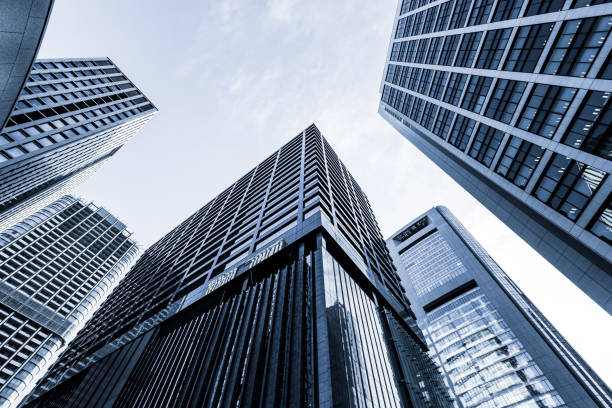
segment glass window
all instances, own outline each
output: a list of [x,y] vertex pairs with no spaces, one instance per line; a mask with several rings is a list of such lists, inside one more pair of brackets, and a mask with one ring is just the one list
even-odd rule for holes
[[432,81],[432,85],[430,89],[429,96],[436,99],[440,100],[443,94],[446,84],[448,77],[448,71],[435,71],[434,76]]
[[497,167],[496,172],[520,188],[525,188],[534,170],[539,162],[544,151],[543,148],[521,139],[513,136],[508,143]]
[[436,122],[435,120],[434,126],[433,133],[444,140],[448,134],[452,121],[454,117],[455,113],[448,110],[448,109],[440,107],[438,117]]
[[431,33],[434,27],[434,23],[438,10],[438,6],[428,8],[423,27],[423,34]]
[[489,90],[492,80],[490,77],[472,76],[469,81],[463,101],[461,105],[462,108],[476,113],[480,113]]
[[443,37],[434,37],[436,38],[432,38],[430,43],[429,50],[426,61],[427,64],[437,64],[439,55],[440,55],[441,46]]
[[612,16],[606,16],[597,18],[590,18],[579,20],[573,20],[564,22],[560,33],[545,65],[543,72],[547,74],[570,76],[585,77],[589,70],[599,51],[606,39],[612,26]]
[[612,79],[612,51],[606,60],[606,61],[602,67],[597,77],[603,79]]
[[525,26],[519,28],[504,66],[504,70],[519,72],[533,72],[555,23],[548,23],[539,25]]
[[496,84],[484,116],[506,123],[510,123],[525,89],[527,84],[521,81],[516,81],[504,79],[499,79]]
[[468,26],[478,25],[486,23],[490,14],[494,1],[492,0],[473,0],[472,12],[468,21]]
[[517,18],[521,9],[523,4],[523,0],[498,0],[497,7],[493,16],[492,22],[494,22],[507,20]]
[[565,136],[562,143],[610,160],[612,159],[612,115],[611,92],[589,91],[585,97],[583,102]]
[[530,0],[524,15],[525,17],[535,15],[559,11],[561,10],[564,4],[565,0]]
[[599,211],[597,215],[589,229],[591,232],[609,244],[612,244],[612,195],[610,195],[607,200]]
[[429,45],[430,39],[428,38],[424,39],[419,40],[419,42],[415,56],[414,61],[416,63],[422,63],[424,62],[426,53],[429,48]]
[[536,84],[518,122],[517,127],[535,134],[551,139],[564,116],[576,93],[576,89],[554,86],[540,84]]
[[446,102],[457,106],[461,97],[467,79],[467,75],[465,74],[452,73],[444,97],[444,102]]
[[411,28],[411,36],[413,36],[421,34],[421,31],[423,23],[424,15],[424,11],[417,13],[414,16],[414,21],[410,28]]
[[482,32],[465,33],[463,37],[454,66],[463,67],[471,67],[473,64],[474,58],[478,49],[479,44],[482,36]]
[[450,18],[451,8],[453,3],[452,1],[448,1],[441,4],[439,14],[436,20],[435,31],[443,31],[447,29],[448,23]]
[[574,3],[572,4],[572,8],[586,7],[587,6],[602,4],[611,2],[612,0],[574,0]]
[[465,151],[466,148],[473,131],[476,124],[474,120],[468,118],[462,115],[458,115],[454,125],[449,138],[448,142],[456,147],[461,151]]
[[456,0],[456,4],[452,14],[449,29],[453,29],[460,28],[464,27],[467,19],[467,14],[469,11],[471,3],[471,0]]
[[487,33],[479,57],[477,58],[476,67],[483,69],[498,69],[502,56],[512,31],[511,27],[506,29],[501,29],[489,31]]
[[428,69],[424,69],[422,73],[417,91],[422,94],[427,95],[427,92],[429,89],[431,82],[433,71]]
[[603,181],[607,174],[600,170],[559,154],[555,154],[552,158],[546,170],[537,185],[534,194],[538,199],[572,220],[576,220],[584,209]]
[[25,153],[17,146],[6,150],[6,153],[8,153],[10,157],[15,158],[16,158],[23,155]]
[[452,65],[457,50],[457,46],[459,41],[459,35],[453,35],[445,37],[444,43],[441,54],[439,65]]
[[488,167],[490,166],[500,145],[503,138],[503,133],[499,130],[483,124],[480,124],[474,138],[474,140],[470,148],[469,156]]
[[404,32],[406,25],[406,19],[405,17],[400,19],[399,18],[396,30],[395,39],[404,37]]
[[433,120],[438,109],[438,105],[433,104],[429,102],[427,102],[425,106],[424,111],[422,122],[422,126],[431,131],[433,127]]

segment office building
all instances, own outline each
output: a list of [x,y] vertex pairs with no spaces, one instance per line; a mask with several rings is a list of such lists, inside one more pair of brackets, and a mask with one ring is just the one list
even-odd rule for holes
[[0,2],[0,129],[2,129],[20,94],[38,52],[53,4],[53,0],[5,0]]
[[137,252],[137,247],[123,224],[104,209],[69,196],[65,196],[15,225],[0,234],[0,408],[16,407],[59,355],[128,270]]
[[612,52],[612,3],[599,0],[474,0],[453,0],[439,1],[403,0],[398,7],[381,90],[379,113],[404,136],[604,309],[612,314],[612,179],[608,176],[612,170]]
[[97,407],[170,406],[301,406],[340,407],[383,406],[446,407],[451,405],[437,368],[427,356],[426,347],[400,285],[399,280],[365,194],[316,127],[312,124],[145,251],[140,259],[36,389],[27,406]]
[[426,338],[432,357],[440,366],[458,407],[566,407],[595,408],[612,407],[612,394],[609,389],[469,233],[447,208],[435,207],[417,218],[394,234],[387,242],[419,324]]
[[108,58],[95,59],[57,59],[36,61],[13,111],[0,135],[0,230],[8,227],[60,197],[70,190],[109,158],[147,122],[157,110],[151,103]]

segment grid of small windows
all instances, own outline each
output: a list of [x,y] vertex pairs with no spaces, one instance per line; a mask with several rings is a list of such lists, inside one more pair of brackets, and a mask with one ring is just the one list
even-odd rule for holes
[[450,22],[449,29],[455,29],[460,28],[465,26],[468,14],[472,1],[470,0],[454,0],[454,7]]
[[451,35],[445,37],[440,59],[438,63],[441,65],[452,65],[457,49],[459,41],[460,35]]
[[476,113],[480,113],[484,105],[484,102],[489,91],[490,86],[492,82],[492,78],[479,76],[471,76],[461,106],[462,108]]
[[496,8],[492,18],[493,22],[503,21],[517,18],[519,14],[523,4],[523,0],[498,0]]
[[433,132],[435,134],[442,139],[446,139],[452,122],[455,115],[455,113],[445,108],[440,107],[437,119],[435,122]]
[[582,104],[569,127],[562,141],[565,144],[610,160],[612,157],[612,115],[611,92],[607,92],[589,91],[583,100]]
[[472,11],[468,22],[468,26],[478,25],[486,23],[488,19],[494,3],[494,0],[473,0]]
[[462,115],[457,115],[453,128],[450,134],[448,142],[462,151],[465,151],[466,148],[476,124],[474,120],[468,118]]
[[554,25],[553,23],[547,23],[545,24],[527,26],[523,26],[519,28],[512,45],[504,66],[504,70],[520,72],[534,72],[539,59],[551,33]]
[[444,95],[443,101],[457,106],[461,98],[463,90],[465,86],[467,79],[468,75],[464,74],[455,73],[451,73],[449,82]]
[[482,35],[482,32],[473,32],[471,33],[464,34],[459,49],[454,65],[460,67],[472,67],[474,59],[479,46]]
[[578,20],[572,20],[564,22],[559,35],[543,69],[543,73],[555,75],[559,75],[585,77],[598,54],[612,27],[612,16],[597,17]]
[[544,151],[542,147],[533,144],[516,137],[512,137],[506,146],[502,157],[497,167],[496,172],[520,188],[525,188],[531,177],[534,170],[541,158]]
[[577,88],[570,88],[540,84],[536,84],[533,89],[519,120],[516,127],[547,138],[552,138],[556,130],[568,109],[577,91]]
[[506,29],[502,29],[487,31],[480,55],[476,62],[476,68],[483,69],[492,69],[494,70],[498,69],[503,54],[506,47],[512,31],[512,29],[508,28]]
[[483,124],[480,124],[476,133],[472,144],[469,151],[469,156],[488,167],[490,166],[503,139],[503,133],[499,130]]
[[530,0],[525,12],[524,16],[531,16],[541,14],[559,11],[561,10],[566,0]]
[[596,168],[587,165],[560,154],[555,154],[549,163],[546,170],[540,179],[533,193],[539,200],[545,203],[571,220],[576,220],[580,215],[607,175],[606,173]]
[[484,114],[488,117],[508,124],[511,120],[517,108],[527,84],[524,82],[505,79],[498,79],[496,83],[487,108]]

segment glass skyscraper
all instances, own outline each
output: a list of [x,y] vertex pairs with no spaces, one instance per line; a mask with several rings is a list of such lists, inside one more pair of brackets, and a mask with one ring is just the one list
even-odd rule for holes
[[38,51],[52,8],[53,0],[6,0],[0,2],[0,129],[2,129],[12,110],[19,96]]
[[436,0],[404,0],[399,2],[381,88],[380,114],[404,136],[608,312],[612,313],[612,180],[609,175],[612,170],[612,35],[612,3],[599,0]]
[[303,131],[146,250],[128,274],[35,390],[27,406],[45,407],[221,406],[448,407],[451,403],[437,368],[427,355],[426,346],[403,293],[400,282],[366,196],[314,124]]
[[69,196],[65,196],[0,234],[0,406],[4,408],[17,406],[32,388],[103,301],[128,270],[137,253],[137,247],[124,225],[104,209]]
[[464,408],[537,407],[612,407],[612,394],[607,386],[590,368],[451,213],[445,207],[435,207],[401,229],[387,241],[418,322],[430,348],[430,354],[440,366],[458,407]]
[[36,61],[12,113],[0,135],[0,230],[6,228],[53,201],[70,190],[111,156],[146,123],[157,110],[151,103],[108,58],[94,59],[57,59]]

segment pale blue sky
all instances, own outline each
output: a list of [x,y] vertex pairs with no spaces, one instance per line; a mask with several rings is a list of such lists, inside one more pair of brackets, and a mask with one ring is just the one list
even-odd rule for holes
[[151,244],[312,122],[316,123],[367,194],[385,237],[434,205],[447,205],[594,369],[608,384],[612,384],[612,318],[594,303],[463,190],[377,115],[378,91],[397,1],[393,0],[313,0],[308,2],[293,0],[211,0],[207,1],[129,0],[56,0],[39,57],[110,57],[161,111],[76,193],[105,207],[125,222],[143,247]]

